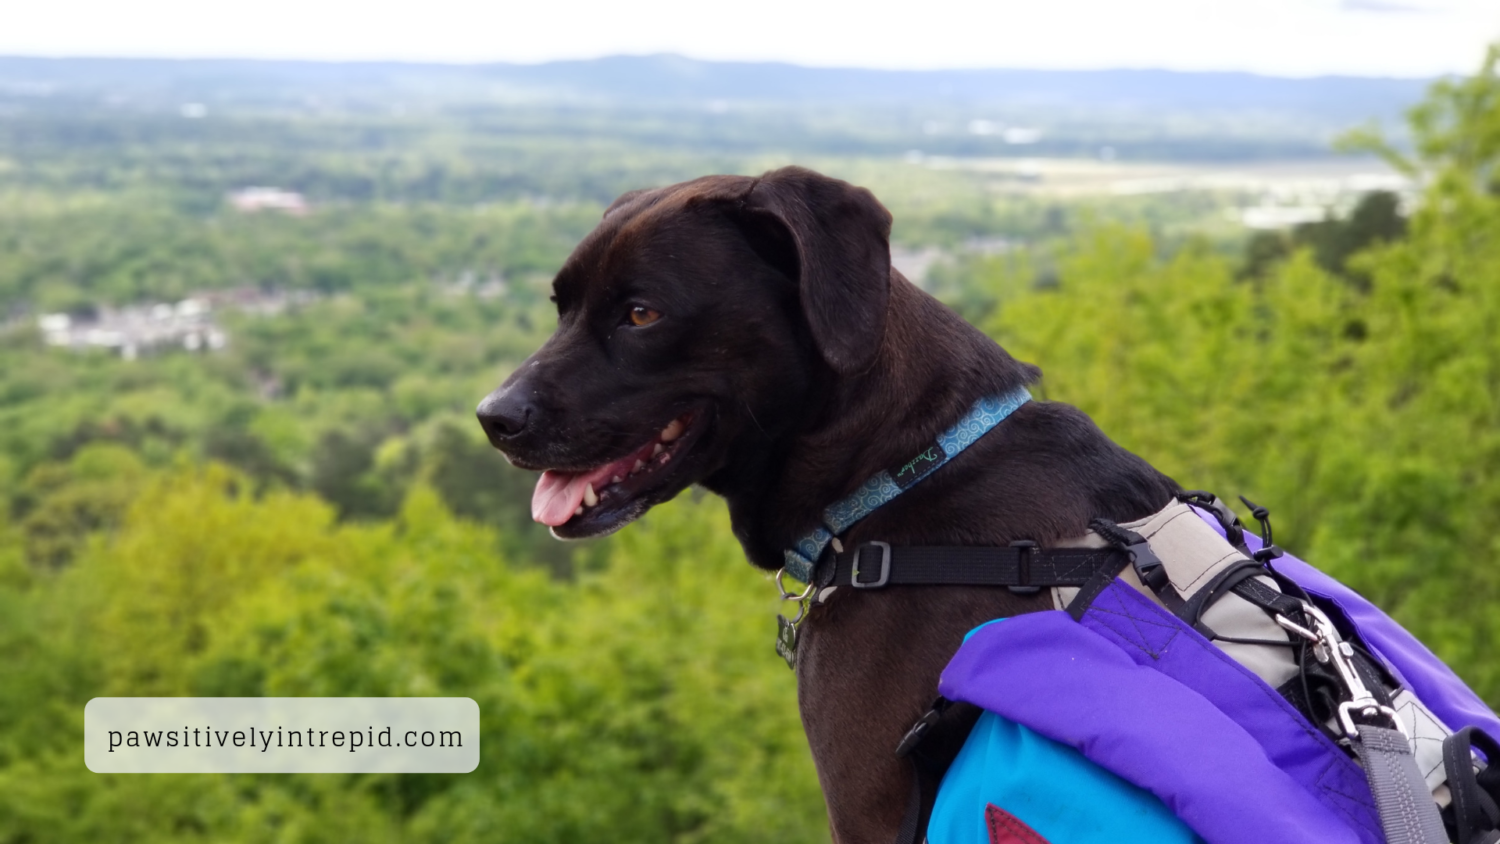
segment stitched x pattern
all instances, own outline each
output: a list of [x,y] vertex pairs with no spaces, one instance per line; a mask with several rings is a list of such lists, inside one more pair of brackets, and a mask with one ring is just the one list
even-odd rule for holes
[[1125,588],[1117,582],[1095,599],[1088,612],[1097,623],[1114,633],[1121,641],[1138,649],[1154,660],[1159,660],[1182,630],[1181,626],[1131,612],[1130,607],[1117,590]]

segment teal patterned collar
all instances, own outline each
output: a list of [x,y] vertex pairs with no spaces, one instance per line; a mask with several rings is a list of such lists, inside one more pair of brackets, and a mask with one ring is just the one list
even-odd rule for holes
[[784,573],[803,583],[810,583],[816,562],[835,537],[945,464],[1031,399],[1030,392],[1021,386],[1007,393],[982,399],[957,423],[937,436],[933,444],[900,465],[872,476],[851,495],[827,507],[822,513],[822,523],[784,552]]

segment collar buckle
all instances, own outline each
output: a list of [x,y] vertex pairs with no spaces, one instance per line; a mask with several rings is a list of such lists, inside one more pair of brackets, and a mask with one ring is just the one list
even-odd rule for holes
[[1006,588],[1014,595],[1033,595],[1039,593],[1043,587],[1032,585],[1031,563],[1039,549],[1038,545],[1035,541],[1027,540],[1019,540],[1009,543],[1009,547],[1017,549],[1017,584]]
[[[863,544],[854,550],[850,580],[850,584],[853,588],[862,589],[877,589],[885,586],[889,582],[891,562],[891,547],[888,543],[881,541],[872,541]],[[871,581],[864,581],[860,580],[862,557],[863,553],[872,548],[879,549],[881,553],[878,579]]]

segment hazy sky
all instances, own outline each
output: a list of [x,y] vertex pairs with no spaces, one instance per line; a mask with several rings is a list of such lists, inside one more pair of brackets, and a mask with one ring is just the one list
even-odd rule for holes
[[0,6],[0,54],[411,60],[448,62],[535,61],[626,53],[674,52],[705,59],[778,60],[810,65],[903,68],[1005,67],[1074,68],[1142,67],[1241,70],[1287,75],[1330,73],[1412,76],[1475,70],[1486,43],[1500,39],[1500,0],[939,0],[760,0],[730,4],[701,0],[548,0],[519,2],[340,0],[6,0]]

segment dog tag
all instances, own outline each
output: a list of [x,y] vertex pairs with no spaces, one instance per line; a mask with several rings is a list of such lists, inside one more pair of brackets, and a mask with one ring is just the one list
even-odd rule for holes
[[789,668],[795,669],[796,661],[796,652],[798,633],[796,625],[783,616],[778,614],[778,630],[776,642],[776,651],[786,662]]

